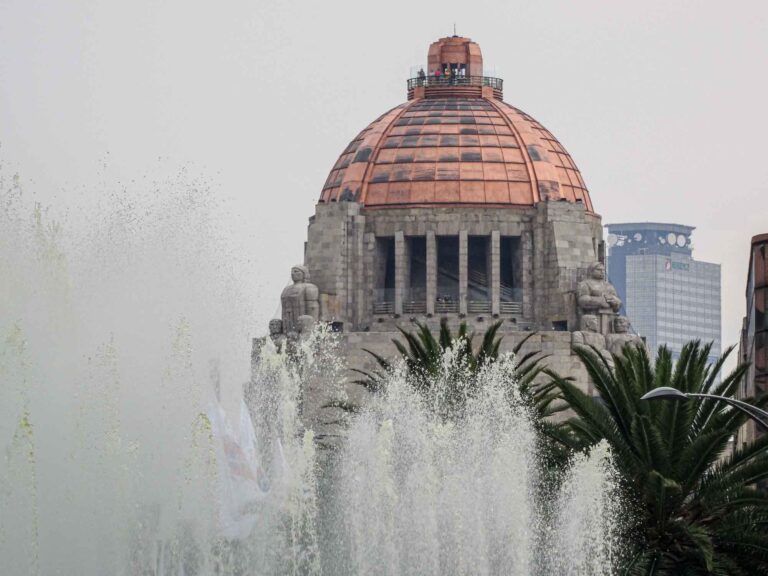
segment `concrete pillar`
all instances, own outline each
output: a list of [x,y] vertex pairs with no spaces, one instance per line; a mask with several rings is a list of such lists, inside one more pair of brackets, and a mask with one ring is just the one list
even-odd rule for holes
[[395,234],[395,314],[403,314],[403,303],[405,295],[406,267],[407,265],[405,239],[403,231],[397,231]]
[[462,230],[459,234],[459,313],[467,315],[468,286],[468,234],[466,230]]
[[491,232],[490,245],[490,282],[491,304],[491,311],[494,316],[500,314],[500,232],[495,230]]
[[535,293],[537,286],[535,280],[534,268],[539,275],[541,275],[540,268],[537,264],[534,251],[535,246],[534,241],[534,233],[527,230],[522,235],[520,248],[522,252],[521,258],[522,264],[523,310],[523,317],[527,320],[538,320],[534,317]]
[[426,310],[427,314],[434,314],[435,303],[437,294],[437,253],[436,236],[434,230],[428,230],[426,233]]

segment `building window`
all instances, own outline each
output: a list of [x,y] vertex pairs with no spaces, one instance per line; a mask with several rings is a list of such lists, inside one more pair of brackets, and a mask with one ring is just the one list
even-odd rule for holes
[[395,242],[393,237],[380,237],[376,239],[376,262],[374,298],[374,313],[381,314],[390,314],[394,312],[395,288]]
[[522,301],[522,292],[521,294],[522,283],[521,272],[522,268],[520,244],[520,237],[501,236],[500,241],[500,298],[501,302],[518,302]]
[[[425,312],[426,292],[426,238],[422,236],[407,238],[409,261],[408,293],[405,299],[413,305],[418,305],[419,308],[424,307],[423,313]],[[422,312],[415,309],[410,312]]]
[[490,299],[489,280],[490,272],[489,268],[490,258],[489,250],[490,244],[488,236],[470,236],[468,239],[468,298],[470,302],[488,302]]
[[436,312],[457,312],[459,299],[459,236],[437,236],[437,281]]

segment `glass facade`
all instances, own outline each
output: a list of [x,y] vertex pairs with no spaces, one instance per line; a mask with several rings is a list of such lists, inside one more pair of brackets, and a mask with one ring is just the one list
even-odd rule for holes
[[713,342],[711,362],[715,362],[721,353],[721,265],[697,261],[692,256],[691,227],[673,224],[637,223],[608,225],[609,234],[608,275],[623,302],[623,313],[629,317],[634,331],[645,338],[650,352],[654,358],[659,345],[666,345],[677,356],[685,343],[697,339],[706,343]]

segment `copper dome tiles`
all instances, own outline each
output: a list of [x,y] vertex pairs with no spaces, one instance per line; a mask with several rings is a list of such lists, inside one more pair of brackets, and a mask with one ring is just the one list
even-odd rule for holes
[[368,207],[386,207],[451,204],[482,204],[532,206],[543,198],[585,203],[587,210],[593,211],[585,184],[570,156],[552,134],[532,118],[507,104],[495,99],[446,97],[413,100],[384,114],[359,134],[338,159],[325,184],[320,201],[327,202],[356,200]]

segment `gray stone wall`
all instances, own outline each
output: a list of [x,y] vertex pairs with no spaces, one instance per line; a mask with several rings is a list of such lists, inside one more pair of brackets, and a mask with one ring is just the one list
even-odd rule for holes
[[[588,386],[586,374],[571,347],[572,331],[579,329],[576,308],[576,285],[584,278],[588,266],[603,257],[601,217],[586,213],[583,203],[545,201],[534,207],[454,207],[367,209],[354,202],[318,204],[315,217],[310,219],[304,262],[321,294],[321,320],[343,322],[344,347],[349,367],[371,367],[371,359],[362,349],[367,347],[385,356],[394,354],[391,338],[399,336],[398,327],[411,331],[417,319],[436,331],[444,317],[455,332],[462,320],[480,334],[497,319],[502,319],[503,349],[509,350],[531,331],[539,331],[525,346],[550,355],[547,361],[553,369]],[[436,237],[455,236],[459,238],[460,301],[458,313],[435,314]],[[467,314],[467,240],[468,236],[487,236],[489,240],[491,311],[485,314]],[[425,312],[413,315],[402,312],[409,272],[409,237],[425,236],[427,255],[427,300]],[[499,242],[502,237],[515,237],[517,249],[513,256],[516,280],[522,291],[522,311],[514,314],[503,314],[499,308]],[[377,248],[377,238],[392,238],[395,248],[395,287],[393,312],[384,314],[373,314],[377,286],[383,277],[382,251]]]
[[[456,236],[460,238],[460,313],[467,313],[466,273],[467,265],[466,241],[468,236],[489,236],[490,244],[492,315],[504,316],[498,309],[498,238],[506,236],[520,238],[515,256],[522,293],[522,312],[514,315],[518,325],[514,329],[524,326],[547,330],[552,328],[554,322],[565,323],[572,331],[576,326],[574,289],[590,264],[602,256],[602,228],[599,216],[586,213],[583,203],[541,202],[535,207],[508,208],[458,207],[366,209],[353,202],[318,204],[316,215],[310,221],[304,261],[321,293],[321,316],[323,320],[344,322],[344,331],[392,329],[394,325],[407,325],[412,316],[402,314],[409,271],[409,236],[427,237],[427,252],[430,259],[435,257],[434,239],[439,236]],[[375,241],[379,236],[395,240],[396,278],[393,315],[383,318],[373,314],[373,305],[381,276],[381,258]],[[435,279],[434,262],[427,263],[427,308],[419,319],[427,320],[434,311]]]

